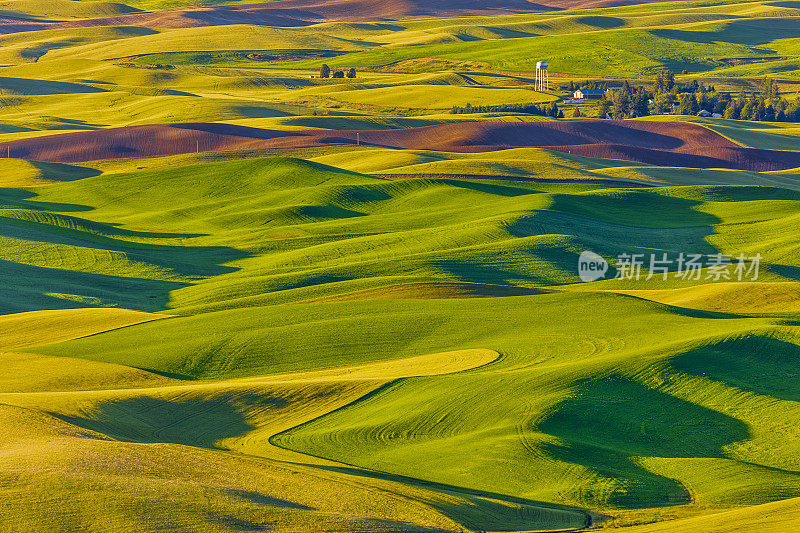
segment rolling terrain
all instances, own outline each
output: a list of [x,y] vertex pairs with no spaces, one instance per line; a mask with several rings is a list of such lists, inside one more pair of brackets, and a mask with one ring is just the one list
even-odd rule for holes
[[[628,120],[554,119],[519,111],[527,106],[564,106],[561,85],[590,78],[646,84],[661,67],[677,71],[679,84],[700,80],[731,92],[758,90],[761,75],[774,74],[783,97],[796,99],[799,6],[792,2],[536,2],[281,0],[260,4],[144,0],[129,3],[5,1],[0,40],[0,487],[0,531],[208,531],[454,532],[481,531],[779,532],[796,530],[800,483],[800,242],[800,126],[786,122],[754,122],[673,115]],[[687,254],[761,257],[757,276],[721,278],[708,263],[690,278],[673,261],[663,274],[646,258]],[[606,275],[587,284],[578,275],[579,256],[590,250],[610,262]],[[552,91],[534,91],[532,70],[536,59],[550,60]],[[623,275],[622,254],[645,256],[639,278]],[[319,78],[321,64],[356,72],[356,78]],[[460,114],[450,111],[465,104],[516,108]]]
[[186,123],[140,126],[39,137],[0,144],[0,152],[5,148],[7,156],[53,163],[75,163],[93,160],[174,155],[203,151],[221,151],[312,148],[359,145],[408,150],[424,150],[442,152],[490,152],[505,149],[535,147],[595,158],[624,160],[660,166],[700,168],[724,168],[755,171],[789,170],[800,166],[800,151],[758,149],[744,147],[706,128],[688,123],[622,122],[571,121],[562,123],[548,122],[513,124],[491,122],[457,123],[389,130],[303,132],[260,129],[213,123],[199,124]]
[[[47,10],[32,2],[24,4],[20,12],[9,12],[0,23],[0,30],[5,33],[51,29],[111,26],[142,26],[156,28],[180,28],[242,24],[281,27],[294,27],[333,22],[368,22],[422,18],[495,16],[501,15],[534,13],[579,8],[598,8],[639,3],[622,0],[593,0],[587,3],[581,3],[574,0],[546,0],[542,2],[527,0],[499,0],[489,4],[475,0],[447,0],[433,4],[419,0],[278,0],[261,3],[250,3],[246,0],[198,3],[181,0],[134,0],[126,4],[106,2],[93,2],[95,8],[68,8],[63,4]],[[44,20],[32,20],[26,16],[35,13]],[[57,20],[62,17],[73,20]]]

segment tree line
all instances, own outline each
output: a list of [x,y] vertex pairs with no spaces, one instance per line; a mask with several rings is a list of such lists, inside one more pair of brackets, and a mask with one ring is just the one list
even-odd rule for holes
[[356,78],[356,68],[351,68],[347,71],[339,70],[332,72],[331,68],[327,64],[323,64],[320,69],[320,78]]
[[[626,80],[620,89],[609,91],[598,103],[596,111],[597,116],[604,118],[608,116],[617,119],[654,114],[673,113],[683,115],[695,115],[703,110],[712,114],[717,114],[729,119],[760,121],[800,121],[800,96],[791,102],[779,95],[778,86],[774,80],[765,78],[761,84],[760,91],[749,92],[741,91],[737,96],[727,92],[718,92],[714,86],[707,86],[695,80],[685,85],[676,84],[673,73],[664,70],[657,75],[651,91],[642,86],[632,87]],[[608,84],[594,81],[593,85]],[[583,88],[593,88],[585,84]]]
[[464,106],[453,106],[450,113],[455,114],[490,113],[499,113],[503,112],[512,113],[519,113],[550,117],[553,118],[564,118],[563,111],[559,109],[556,103],[552,102],[551,104],[538,105],[533,103],[492,105],[472,106],[469,102]]

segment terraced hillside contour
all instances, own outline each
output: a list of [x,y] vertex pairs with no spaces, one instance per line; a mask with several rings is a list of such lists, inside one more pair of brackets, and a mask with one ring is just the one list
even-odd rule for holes
[[[729,186],[622,188],[607,185],[414,179],[391,181],[292,159],[242,159],[239,152],[228,161],[156,169],[159,158],[132,160],[130,170],[5,192],[5,239],[18,248],[4,259],[28,275],[7,277],[3,306],[11,313],[3,360],[7,373],[0,397],[10,421],[39,417],[42,435],[9,430],[8,438],[24,440],[27,460],[13,454],[4,468],[25,479],[67,475],[72,487],[99,486],[100,501],[130,501],[151,516],[165,516],[164,489],[144,480],[151,471],[182,486],[199,461],[206,465],[202,485],[215,503],[210,515],[195,515],[196,489],[177,488],[169,503],[180,502],[174,523],[204,531],[271,523],[275,529],[373,530],[514,530],[578,528],[608,516],[639,516],[646,509],[677,505],[691,516],[743,504],[754,505],[800,494],[793,450],[796,443],[785,422],[795,416],[792,378],[777,381],[799,345],[788,306],[743,309],[732,292],[728,306],[705,312],[707,285],[643,291],[608,283],[572,286],[576,274],[567,274],[582,247],[611,251],[625,243],[676,250],[688,242],[702,252],[761,236],[742,232],[742,220],[787,232],[785,259],[773,259],[762,282],[741,289],[753,294],[772,288],[792,302],[792,229],[800,196],[790,189]],[[77,526],[89,518],[43,512],[44,495],[5,492],[20,529],[40,529],[64,519]],[[96,459],[98,466],[56,471],[44,456],[76,462],[52,446]],[[129,465],[124,474],[139,482],[122,492],[103,465],[112,457]],[[141,517],[118,509],[108,523],[147,528]],[[402,496],[402,503],[371,512],[386,490]],[[308,499],[342,492],[340,483],[357,485],[336,502]],[[167,313],[135,315],[101,307],[111,305]],[[318,479],[298,493],[286,476]],[[26,242],[48,250],[43,256],[25,255]],[[110,258],[89,263],[80,258],[111,251]],[[660,218],[631,219],[662,208]],[[762,208],[743,212],[744,197]],[[662,304],[673,295],[689,307]],[[483,324],[465,335],[464,323]],[[735,353],[740,366],[722,364]]]
[[727,168],[756,171],[786,170],[800,165],[800,152],[745,148],[704,127],[688,123],[571,121],[516,124],[485,122],[459,123],[404,129],[364,131],[289,132],[210,123],[139,126],[117,129],[46,136],[0,144],[10,156],[41,161],[71,163],[113,158],[165,156],[201,151],[307,148],[360,144],[401,149],[458,152],[487,152],[510,148],[539,147],[588,157],[624,160],[661,166],[703,168]]
[[[129,3],[15,0],[4,5],[0,27],[0,528],[8,532],[97,531],[460,532],[475,531],[794,531],[800,491],[798,366],[800,362],[800,130],[794,123],[732,120],[673,115],[622,121],[548,118],[527,112],[563,103],[567,83],[593,79],[649,85],[658,69],[671,69],[680,85],[697,81],[734,94],[757,91],[767,74],[791,103],[798,88],[800,8],[792,2],[667,2],[621,5],[533,2],[288,0],[257,4],[138,0]],[[583,251],[594,251],[610,263],[605,276],[587,284],[577,274]],[[718,255],[748,258],[745,280],[709,267]],[[532,70],[538,58],[551,61],[553,91],[535,91]],[[679,254],[700,254],[703,267],[690,277],[678,265]],[[621,254],[642,256],[640,275],[622,276]],[[319,78],[323,63],[342,73],[354,67],[356,77]],[[650,257],[671,259],[665,273],[649,263]]]

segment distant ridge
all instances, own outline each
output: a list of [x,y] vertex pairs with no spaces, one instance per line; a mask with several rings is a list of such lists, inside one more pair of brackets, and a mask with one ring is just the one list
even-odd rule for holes
[[643,3],[635,0],[590,0],[586,2],[575,0],[544,0],[538,3],[525,0],[494,0],[490,2],[479,0],[447,0],[432,2],[428,0],[277,0],[273,2],[249,4],[217,5],[206,7],[191,7],[160,11],[128,13],[113,16],[76,20],[48,22],[27,20],[6,15],[0,19],[0,33],[9,33],[48,29],[106,26],[143,26],[157,28],[175,28],[242,24],[287,27],[295,27],[327,22],[356,22],[379,21],[426,17],[454,17],[533,13],[567,9],[607,7]]

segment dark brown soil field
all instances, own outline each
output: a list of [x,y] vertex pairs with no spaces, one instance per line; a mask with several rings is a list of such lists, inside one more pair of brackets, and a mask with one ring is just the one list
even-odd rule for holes
[[[463,152],[477,152],[519,147],[556,147],[569,145],[598,144],[616,144],[656,150],[681,151],[706,148],[710,146],[729,147],[739,146],[713,131],[693,124],[656,122],[583,120],[578,121],[519,123],[475,122],[452,123],[418,128],[360,132],[361,141],[372,144],[411,149],[424,149]],[[327,136],[354,138],[355,132],[338,132]]]
[[575,155],[665,166],[700,168],[727,168],[756,171],[779,170],[800,167],[800,152],[745,148],[710,130],[694,124],[665,122],[584,120],[579,121],[522,123],[466,122],[395,130],[285,132],[214,123],[174,124],[150,125],[62,134],[14,141],[0,144],[0,153],[31,160],[71,163],[104,159],[139,158],[173,155],[198,151],[296,148],[360,144],[393,148],[458,152],[481,152],[523,147],[541,147]]
[[94,160],[167,156],[202,151],[256,149],[267,147],[265,142],[272,139],[289,141],[293,133],[283,131],[276,131],[213,123],[159,124],[76,132],[8,142],[0,144],[0,155],[40,161],[69,163]]

